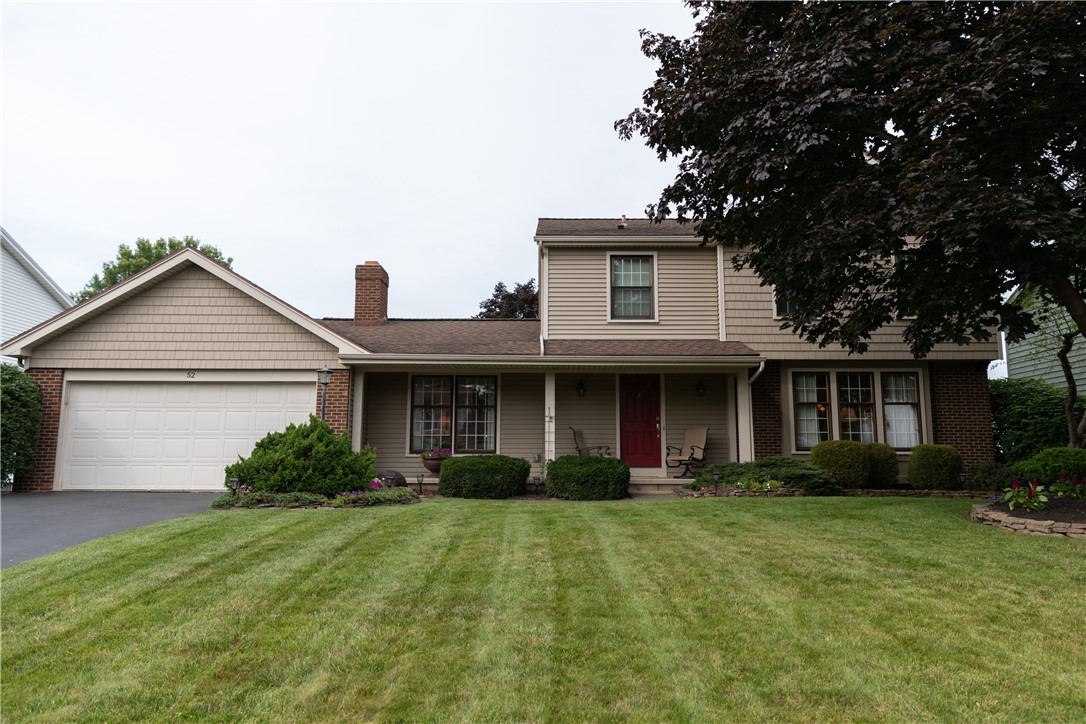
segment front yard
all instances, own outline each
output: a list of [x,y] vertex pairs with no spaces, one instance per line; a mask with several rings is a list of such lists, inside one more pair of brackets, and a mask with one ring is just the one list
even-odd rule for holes
[[180,718],[224,720],[831,720],[1080,720],[1086,710],[1086,542],[1019,535],[969,523],[969,501],[913,499],[793,498],[594,503],[432,500],[419,505],[357,510],[219,510],[114,536],[2,571],[2,699],[4,720],[132,720]]

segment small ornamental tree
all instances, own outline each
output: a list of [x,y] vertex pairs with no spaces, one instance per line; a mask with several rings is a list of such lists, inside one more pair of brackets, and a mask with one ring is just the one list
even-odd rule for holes
[[120,245],[115,259],[103,264],[101,274],[96,274],[90,279],[82,290],[71,295],[76,302],[84,301],[181,249],[187,247],[195,248],[226,268],[231,268],[232,258],[225,257],[217,247],[209,244],[201,244],[199,239],[189,236],[185,236],[179,239],[175,237],[161,238],[154,242],[144,238],[137,238],[134,248],[124,243]]
[[0,480],[7,481],[11,475],[26,475],[32,471],[35,459],[35,450],[41,421],[41,399],[39,389],[23,371],[11,364],[1,364],[0,369],[0,453]]

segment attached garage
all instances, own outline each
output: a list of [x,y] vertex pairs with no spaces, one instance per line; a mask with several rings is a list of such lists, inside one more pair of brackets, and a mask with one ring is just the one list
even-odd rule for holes
[[187,247],[88,300],[3,344],[3,354],[17,358],[41,392],[43,412],[34,472],[16,483],[16,490],[223,490],[224,467],[251,453],[254,443],[271,431],[279,431],[319,410],[323,394],[315,370],[328,367],[333,373],[327,389],[327,420],[337,432],[350,432],[351,373],[339,360],[340,355],[366,354],[365,350],[193,249]]
[[60,487],[71,490],[222,490],[224,466],[251,452],[254,443],[270,431],[282,430],[290,423],[304,422],[313,409],[314,383],[187,383],[71,382],[68,387],[66,408],[63,412]]

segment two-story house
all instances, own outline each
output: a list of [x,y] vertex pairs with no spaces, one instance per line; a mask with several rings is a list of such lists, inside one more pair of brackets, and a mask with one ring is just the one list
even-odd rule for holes
[[[885,441],[898,449],[903,464],[911,447],[922,442],[952,443],[970,465],[992,459],[991,421],[986,379],[987,362],[999,354],[995,343],[936,349],[925,361],[911,359],[896,327],[883,330],[862,358],[810,345],[781,330],[774,294],[749,271],[736,272],[729,263],[734,250],[702,244],[691,226],[624,219],[540,219],[537,232],[540,320],[400,319],[388,317],[389,274],[378,262],[366,262],[355,269],[355,309],[352,318],[314,320],[243,278],[188,248],[3,345],[3,353],[20,356],[44,392],[47,416],[39,449],[40,470],[22,486],[32,489],[220,489],[223,467],[248,451],[260,436],[322,409],[332,426],[377,449],[379,470],[394,469],[410,478],[423,471],[418,452],[444,446],[458,455],[497,453],[528,459],[538,476],[542,462],[575,451],[571,427],[582,430],[589,445],[604,445],[632,467],[636,478],[653,480],[677,473],[664,467],[665,445],[679,445],[687,428],[708,426],[707,458],[710,463],[783,454],[801,457],[822,439]],[[315,368],[332,369],[326,389],[316,383]]]
[[[0,226],[0,339],[7,339],[53,316],[75,304],[68,295],[15,240],[4,228]],[[2,357],[0,361],[11,364],[16,363],[13,358]]]

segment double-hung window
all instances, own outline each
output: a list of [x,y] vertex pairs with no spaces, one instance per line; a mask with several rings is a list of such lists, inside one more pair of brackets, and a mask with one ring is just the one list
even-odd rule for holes
[[651,255],[639,256],[626,256],[612,255],[610,262],[611,320],[655,320],[653,280],[654,276],[653,263],[655,258]]
[[493,453],[496,449],[497,405],[497,378],[492,376],[416,376],[412,378],[411,403],[411,451],[415,453],[430,449],[441,448],[448,449],[455,453]]
[[921,443],[920,379],[916,371],[887,371],[875,372],[853,371],[830,372],[826,371],[794,371],[791,376],[792,390],[793,426],[796,450],[808,450],[822,441],[836,439],[864,442],[884,442],[899,450],[907,450]]

